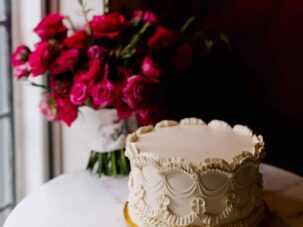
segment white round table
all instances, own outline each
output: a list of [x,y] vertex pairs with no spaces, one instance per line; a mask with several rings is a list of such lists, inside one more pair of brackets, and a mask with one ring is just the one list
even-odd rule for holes
[[[25,198],[10,214],[3,227],[126,227],[123,216],[123,208],[126,201],[128,193],[126,177],[116,179],[105,177],[99,178],[97,176],[86,171],[78,171],[80,172],[60,176],[47,183]],[[264,198],[274,215],[271,227],[303,227],[303,178],[289,172],[265,164],[261,166],[261,171],[264,176]]]

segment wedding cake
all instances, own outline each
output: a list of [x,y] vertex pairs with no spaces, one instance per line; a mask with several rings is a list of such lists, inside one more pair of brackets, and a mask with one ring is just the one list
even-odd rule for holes
[[214,120],[207,124],[197,118],[186,118],[179,123],[174,121],[162,121],[155,125],[142,127],[128,137],[127,141],[126,154],[129,158],[131,163],[131,171],[129,179],[129,199],[124,212],[129,226],[148,227],[242,227],[257,227],[263,218],[264,206],[261,198],[262,190],[262,176],[259,172],[260,162],[264,155],[264,145],[262,136],[254,135],[250,129],[241,125],[236,125],[232,127],[223,121]]

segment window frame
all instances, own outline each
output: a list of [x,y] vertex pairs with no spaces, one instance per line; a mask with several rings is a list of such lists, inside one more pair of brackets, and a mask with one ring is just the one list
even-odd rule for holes
[[[50,179],[49,168],[50,163],[49,158],[49,143],[50,139],[48,133],[48,123],[43,118],[39,110],[38,106],[41,99],[42,92],[38,88],[31,86],[27,81],[18,81],[12,78],[14,105],[14,133],[15,139],[14,143],[15,149],[15,182],[16,186],[15,190],[16,202],[17,203],[30,193],[36,189],[42,184]],[[39,40],[38,36],[33,32],[33,28],[36,26],[46,13],[46,0],[11,0],[12,46],[13,50],[18,44],[25,44],[32,50],[34,46]],[[41,84],[45,82],[42,77],[32,79],[35,82]]]
[[15,175],[16,177],[15,170],[15,145],[14,140],[15,142],[14,133],[14,107],[13,90],[12,71],[10,65],[10,54],[12,50],[12,31],[11,14],[12,10],[11,5],[12,5],[10,0],[3,0],[5,9],[4,13],[6,18],[0,19],[0,27],[4,28],[6,32],[6,37],[5,44],[7,47],[5,48],[7,60],[8,63],[6,67],[6,73],[7,73],[6,77],[7,89],[3,96],[7,96],[7,109],[0,112],[0,120],[7,119],[9,126],[9,131],[10,135],[8,135],[10,139],[9,150],[9,162],[8,164],[10,173],[8,177],[11,185],[9,187],[10,191],[9,199],[8,203],[0,204],[0,215],[5,214],[10,212],[16,204],[16,192]]

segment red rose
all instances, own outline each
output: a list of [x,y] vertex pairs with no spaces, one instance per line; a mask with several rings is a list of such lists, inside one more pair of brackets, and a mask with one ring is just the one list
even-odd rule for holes
[[193,63],[194,58],[193,53],[193,51],[191,47],[188,43],[185,43],[179,47],[176,51],[173,57],[173,63],[176,70],[176,71],[181,72],[182,72],[188,69]]
[[124,98],[121,97],[117,98],[117,99],[114,105],[114,106],[117,111],[118,115],[120,119],[127,119],[131,116],[133,115],[133,111],[123,99]]
[[158,20],[154,14],[150,11],[144,11],[139,9],[134,11],[132,19],[132,22],[137,23],[141,21],[142,21],[151,25],[156,25],[158,22]]
[[123,66],[113,65],[112,66],[110,69],[111,74],[109,75],[108,79],[114,83],[119,85],[120,86],[124,87],[126,84],[127,80],[132,74],[131,69],[127,67]]
[[56,101],[57,113],[56,120],[59,120],[64,122],[69,126],[71,126],[72,122],[76,119],[78,115],[78,111],[77,106],[73,105],[70,100],[69,97],[64,97],[58,96],[60,97],[56,97]]
[[158,106],[151,106],[147,107],[138,111],[137,114],[137,119],[139,124],[142,125],[155,124],[161,120],[163,120],[164,115],[163,110],[163,108]]
[[113,38],[117,36],[122,29],[124,28],[125,24],[125,20],[124,16],[118,13],[109,13],[111,14],[107,14],[99,16],[94,16],[92,20],[89,23],[91,29],[93,34],[94,38],[99,39],[105,37]]
[[71,70],[73,69],[78,61],[79,55],[78,50],[74,49],[70,49],[72,50],[67,50],[62,52],[56,59],[54,63],[52,64],[50,68],[51,74],[57,75]]
[[72,104],[77,105],[79,106],[84,104],[88,97],[87,93],[87,89],[88,90],[86,85],[82,83],[75,83],[72,88],[70,92],[70,102],[71,100]]
[[81,68],[80,71],[76,72],[74,79],[75,82],[79,83],[83,83],[87,85],[88,87],[92,86],[95,80],[97,79],[101,80],[103,76],[99,61],[95,59],[91,59],[89,62],[84,65],[85,66]]
[[148,43],[148,47],[152,49],[153,50],[159,50],[164,49],[170,46],[177,41],[177,35],[172,31],[164,27],[160,26],[158,26],[154,34],[149,38]]
[[81,30],[76,32],[72,35],[73,36],[68,37],[63,41],[63,45],[67,47],[72,49],[76,49],[83,50],[87,48],[88,44],[88,36],[86,32],[87,31]]
[[109,81],[110,80],[105,79],[100,83],[94,86],[91,91],[90,94],[92,98],[92,101],[95,106],[99,106],[103,107],[107,105],[111,104],[114,102],[118,95],[118,90],[114,84]]
[[108,53],[108,49],[101,46],[95,45],[89,48],[87,52],[87,56],[92,59],[96,59],[100,61],[102,61],[107,57]]
[[153,81],[158,83],[159,81],[160,73],[160,69],[157,63],[150,58],[151,57],[146,56],[143,60],[141,67],[141,73],[146,76]]
[[145,77],[136,75],[129,78],[128,78],[126,87],[123,90],[123,97],[124,101],[128,104],[130,108],[135,109],[140,108],[147,104],[152,96],[153,96],[153,87],[154,83],[150,80]]
[[24,63],[26,64],[16,66],[14,69],[14,76],[16,79],[27,78],[30,73],[30,69],[28,63]]
[[47,40],[52,38],[61,39],[65,37],[66,37],[67,31],[68,30],[66,26],[63,23],[64,16],[61,15],[57,13],[51,13],[42,19],[42,20],[37,26],[34,30],[34,32],[36,32],[42,40]]
[[56,102],[52,94],[48,93],[45,93],[41,101],[40,102],[39,107],[43,117],[47,120],[50,121],[54,121],[56,120],[57,110],[56,106]]
[[53,47],[46,41],[42,41],[36,45],[36,50],[30,54],[29,59],[29,64],[31,68],[31,72],[32,76],[37,76],[45,73],[47,70],[51,62],[54,52]]
[[52,93],[56,94],[57,95],[67,96],[69,94],[71,85],[72,82],[67,80],[61,80],[56,77],[50,77],[49,83],[48,84],[51,89]]
[[12,65],[15,67],[19,65],[23,65],[26,61],[27,62],[29,56],[31,52],[29,48],[27,46],[23,45],[19,45],[16,49],[14,53],[12,54],[11,61]]

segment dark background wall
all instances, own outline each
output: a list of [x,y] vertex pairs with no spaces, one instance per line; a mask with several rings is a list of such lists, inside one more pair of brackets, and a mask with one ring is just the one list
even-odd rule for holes
[[[303,0],[229,0],[203,1],[193,0],[189,1],[173,0],[113,1],[111,3],[111,10],[127,11],[139,7],[151,9],[170,27],[179,28],[190,15],[198,15],[204,27],[224,30],[230,37],[232,48],[232,53],[220,53],[215,57],[204,59],[196,64],[196,68],[189,71],[185,77],[180,77],[170,88],[168,117],[178,119],[183,117],[194,116],[201,117],[207,121],[213,119],[223,119],[232,124],[240,123],[251,127],[254,131],[263,135],[266,143],[267,155],[265,162],[270,163],[303,175],[303,161],[300,157],[303,150],[303,27]],[[195,106],[188,100],[194,100]]]
[[222,0],[222,6],[218,12],[220,24],[229,31],[237,52],[237,58],[240,59],[251,78],[252,83],[248,83],[247,87],[250,91],[247,98],[256,109],[255,114],[248,115],[245,121],[264,135],[267,143],[268,154],[266,161],[285,168],[294,171],[303,175],[303,160],[300,158],[302,150],[303,134],[303,71],[302,67],[303,59],[303,28],[302,24],[303,20],[303,2],[299,0],[248,0],[244,1],[236,0]]

